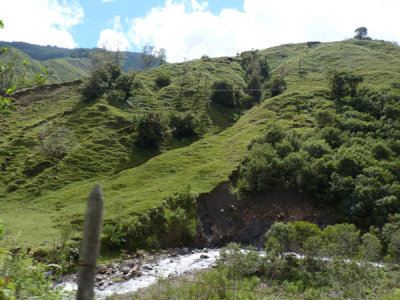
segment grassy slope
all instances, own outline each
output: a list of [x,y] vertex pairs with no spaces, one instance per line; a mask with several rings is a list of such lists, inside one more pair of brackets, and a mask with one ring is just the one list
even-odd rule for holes
[[[288,126],[312,126],[310,119],[314,107],[328,105],[327,101],[321,101],[320,94],[328,92],[328,84],[325,75],[328,67],[335,67],[340,70],[357,72],[365,77],[363,85],[384,88],[400,79],[399,67],[400,49],[394,45],[376,41],[362,42],[350,40],[342,42],[321,44],[309,48],[306,44],[288,45],[264,50],[275,72],[279,72],[279,66],[285,65],[288,88],[283,95],[268,100],[251,110],[230,128],[233,111],[212,109],[205,105],[206,81],[210,85],[215,78],[228,78],[239,86],[243,86],[242,72],[237,63],[229,63],[223,58],[207,62],[195,61],[184,64],[166,65],[137,75],[143,86],[136,96],[135,107],[129,112],[111,107],[103,100],[91,105],[79,104],[76,90],[54,91],[55,95],[25,108],[33,112],[17,114],[11,120],[3,121],[0,130],[17,138],[23,130],[45,119],[66,124],[74,130],[79,139],[78,147],[61,162],[62,173],[54,180],[50,169],[34,178],[25,178],[17,173],[23,168],[17,165],[12,173],[0,175],[7,179],[12,175],[17,180],[24,180],[23,189],[10,193],[6,193],[7,185],[0,185],[0,191],[3,195],[0,216],[14,235],[21,230],[20,243],[37,245],[45,239],[50,240],[57,237],[58,232],[54,225],[64,221],[82,220],[87,195],[95,182],[101,182],[106,203],[106,219],[111,220],[123,220],[125,216],[139,214],[148,208],[153,207],[166,197],[190,184],[193,190],[200,193],[210,191],[219,183],[227,180],[232,171],[236,169],[246,152],[247,146],[264,128],[262,124],[279,119]],[[142,153],[136,149],[131,152],[121,144],[126,137],[122,134],[124,127],[111,128],[122,120],[129,120],[130,115],[148,109],[185,110],[191,109],[201,115],[213,116],[211,125],[203,124],[204,138],[185,147],[164,152],[156,157],[140,159]],[[169,87],[158,90],[152,81],[160,70],[168,72],[173,79]],[[21,146],[16,161],[24,161],[30,155],[38,161],[38,155]],[[1,147],[0,157],[13,148],[10,141],[5,141]],[[34,131],[28,130],[23,139],[34,138]],[[304,75],[298,73],[298,63],[301,58]],[[127,157],[122,164],[118,163],[121,154]],[[134,168],[135,160],[142,162],[148,161]],[[196,90],[198,78],[202,78],[199,90]],[[81,166],[91,166],[95,169],[82,170]],[[183,78],[184,68],[189,75]],[[195,94],[189,96],[188,90],[192,90]],[[32,120],[35,108],[37,115]],[[68,183],[64,188],[59,189],[64,183]],[[116,143],[115,135],[120,139]],[[32,196],[35,192],[41,195]],[[110,122],[115,125],[105,125]]]
[[[15,59],[16,65],[16,76],[15,78],[19,78],[22,73],[25,72],[25,79],[32,80],[37,75],[42,73],[42,69],[44,66],[50,76],[46,83],[48,84],[55,83],[66,82],[88,77],[90,65],[90,60],[85,58],[61,58],[44,61],[40,61],[33,59],[21,51],[12,47],[8,48],[9,55],[4,59],[11,60]],[[25,71],[23,63],[24,59],[28,62],[28,66]]]

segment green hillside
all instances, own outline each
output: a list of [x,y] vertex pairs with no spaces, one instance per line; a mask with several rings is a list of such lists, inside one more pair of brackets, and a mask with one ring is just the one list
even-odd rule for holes
[[[44,62],[51,60],[58,60],[63,61],[63,59],[67,59],[67,61],[72,58],[77,60],[74,61],[84,62],[89,59],[91,54],[96,53],[103,51],[99,48],[77,48],[71,49],[54,46],[44,46],[38,45],[22,42],[8,42],[0,41],[0,46],[11,47],[17,49],[21,51],[33,59]],[[140,70],[144,69],[143,63],[139,53],[135,52],[121,51],[121,54],[123,58],[123,70],[127,72],[133,70]]]
[[[178,64],[170,64],[137,73],[133,81],[128,104],[122,107],[111,101],[111,91],[94,101],[83,101],[79,92],[81,86],[66,86],[43,92],[31,92],[17,99],[16,109],[10,117],[0,116],[0,161],[7,164],[0,174],[0,216],[11,236],[18,236],[19,244],[39,246],[44,240],[57,240],[60,233],[59,226],[66,222],[81,224],[88,194],[95,183],[101,183],[104,194],[106,223],[116,224],[134,220],[150,209],[159,206],[163,200],[184,189],[188,184],[194,193],[208,193],[221,183],[228,181],[229,176],[240,167],[242,162],[251,160],[247,155],[251,144],[265,136],[273,123],[285,131],[295,127],[305,139],[317,134],[316,110],[330,110],[347,120],[352,115],[345,115],[346,110],[356,111],[352,103],[339,104],[331,99],[328,71],[333,68],[342,72],[355,72],[364,78],[358,89],[383,94],[399,93],[400,67],[400,48],[387,42],[349,40],[341,42],[284,45],[260,51],[260,55],[266,57],[273,76],[283,76],[287,86],[282,95],[270,97],[270,88],[267,82],[260,103],[247,110],[243,106],[227,107],[211,101],[212,83],[225,79],[237,91],[247,87],[246,72],[240,65],[242,58],[222,58],[197,60]],[[159,149],[149,149],[134,142],[137,135],[137,119],[150,111],[160,111],[167,115],[178,112],[192,112],[200,119],[196,137],[172,137],[163,143]],[[41,150],[40,133],[45,123],[56,128],[65,127],[72,132],[69,150],[59,158],[46,157]],[[161,74],[167,74],[172,81],[168,86],[160,87],[154,82]],[[241,176],[244,185],[250,182],[241,165]],[[358,136],[364,140],[376,138],[367,132]],[[273,188],[274,185],[260,184],[256,189]],[[393,150],[390,160],[395,162],[399,154]],[[73,68],[75,62],[69,58],[64,63]],[[246,99],[244,92],[238,92],[235,98]],[[353,114],[353,118],[369,118]],[[55,68],[60,65],[54,61],[51,65]],[[357,137],[356,129],[350,135]],[[393,139],[394,135],[388,135],[387,139]],[[37,68],[33,60],[32,67]]]
[[[19,50],[11,47],[6,50],[8,50],[8,55],[2,58],[8,61],[15,61],[15,66],[14,70],[15,72],[14,81],[20,78],[24,75],[25,79],[29,81],[35,78],[37,75],[42,73],[42,69],[45,68],[49,75],[49,77],[45,84],[48,84],[66,82],[84,78],[88,76],[90,68],[90,60],[86,58],[60,58],[43,61],[36,60]],[[23,64],[25,60],[28,64],[27,65]]]

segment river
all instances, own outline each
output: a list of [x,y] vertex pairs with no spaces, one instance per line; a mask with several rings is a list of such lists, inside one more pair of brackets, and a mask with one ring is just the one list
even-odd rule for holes
[[[219,249],[203,249],[201,250],[192,250],[185,254],[180,254],[175,256],[161,255],[150,261],[142,262],[140,269],[142,275],[135,277],[123,282],[112,283],[103,288],[95,288],[95,294],[97,299],[104,299],[109,296],[116,294],[125,294],[130,292],[134,292],[141,288],[145,288],[155,283],[159,277],[167,278],[173,276],[177,276],[204,269],[209,268],[214,264],[216,259],[219,255]],[[77,289],[75,282],[64,282],[62,284],[65,290],[73,291]]]

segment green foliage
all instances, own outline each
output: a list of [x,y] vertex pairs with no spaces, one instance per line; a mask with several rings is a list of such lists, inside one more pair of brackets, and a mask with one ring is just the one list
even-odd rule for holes
[[[0,52],[0,114],[8,115],[10,110],[14,108],[13,104],[11,102],[12,97],[15,93],[24,89],[29,88],[35,87],[44,83],[48,78],[48,74],[45,68],[42,68],[42,73],[35,76],[33,79],[25,77],[27,68],[29,64],[27,60],[23,60],[24,71],[20,74],[16,74],[17,64],[17,57],[12,58],[8,58],[9,52],[6,47],[2,46]],[[0,19],[0,29],[4,28],[4,23]]]
[[46,299],[50,300],[57,299],[65,299],[69,294],[58,289],[54,289],[51,282],[46,278],[45,271],[50,268],[35,262],[30,258],[27,258],[24,253],[13,254],[8,252],[0,248],[0,299],[11,299],[34,298]]
[[225,247],[220,250],[220,256],[216,262],[223,265],[227,272],[228,276],[235,279],[238,278],[248,277],[257,274],[262,266],[263,261],[259,255],[252,247],[242,248],[240,244],[230,243]]
[[284,90],[286,87],[286,81],[280,76],[272,76],[272,77],[266,86],[270,91],[271,98],[281,94]]
[[360,27],[355,30],[356,35],[354,37],[355,39],[364,40],[368,40],[372,38],[368,37],[368,31],[366,27]]
[[166,139],[170,133],[167,119],[162,112],[149,112],[141,117],[138,121],[137,130],[137,142],[143,146],[150,147],[158,148]]
[[71,130],[64,126],[56,127],[44,123],[39,130],[38,134],[38,138],[40,143],[41,151],[46,157],[51,158],[55,158],[59,159],[66,153],[70,151],[74,141],[74,136]]
[[[388,215],[395,212],[400,207],[399,194],[396,190],[396,177],[400,173],[390,166],[397,165],[398,145],[389,141],[398,139],[397,131],[398,123],[392,122],[388,123],[384,113],[386,108],[394,103],[396,96],[369,92],[359,92],[353,100],[344,100],[340,103],[336,102],[327,109],[316,109],[313,114],[315,127],[311,130],[285,130],[276,123],[268,124],[266,133],[254,142],[248,156],[240,169],[240,177],[238,185],[240,195],[244,196],[280,185],[307,195],[319,206],[328,205],[363,229],[368,229],[370,225],[383,226],[388,219]],[[347,106],[361,98],[374,99],[375,103],[385,98],[385,104],[374,105],[374,109],[369,112],[359,111],[360,107]],[[297,137],[293,138],[296,131]]]
[[[274,249],[279,250],[280,254],[291,251],[292,249],[293,227],[290,223],[286,224],[282,222],[276,222],[271,226],[266,234],[266,239],[267,237],[269,245],[267,248],[267,253]],[[277,248],[275,244],[277,241],[279,248]]]
[[[69,296],[69,293],[62,291],[61,288],[55,288],[51,280],[57,278],[49,278],[49,275],[45,273],[54,267],[60,269],[60,265],[46,265],[36,262],[19,248],[14,251],[8,251],[5,247],[10,247],[10,245],[1,243],[0,246],[0,299],[9,300],[29,298],[38,298],[46,300],[59,299],[64,299]],[[0,219],[0,242],[3,237],[4,228]]]
[[171,129],[174,136],[178,137],[189,136],[193,136],[197,134],[196,131],[198,129],[200,122],[198,118],[194,113],[188,112],[183,113],[181,112],[175,112],[170,115],[169,120],[169,125]]
[[[259,299],[264,296],[273,299],[378,299],[385,294],[384,299],[395,299],[388,295],[398,295],[397,285],[400,275],[398,268],[386,267],[376,267],[371,264],[345,260],[342,256],[331,260],[323,259],[318,256],[314,257],[308,256],[301,258],[291,254],[281,255],[277,252],[267,251],[265,256],[251,249],[244,248],[237,244],[232,243],[221,249],[217,269],[203,272],[175,280],[162,280],[144,292],[135,293],[133,299]],[[318,244],[314,244],[315,250],[319,252]]]
[[[287,135],[273,146],[259,149],[274,149],[272,159],[263,159],[269,167],[254,165],[255,170],[268,170],[272,176],[264,176],[271,185],[260,180],[260,187],[273,190],[274,185],[301,193],[318,205],[329,209],[347,221],[356,222],[365,232],[372,223],[383,227],[390,213],[395,213],[399,198],[396,186],[398,176],[399,132],[397,114],[398,91],[392,83],[399,82],[398,67],[399,51],[393,44],[381,41],[346,40],[342,42],[321,43],[311,49],[306,43],[286,45],[260,51],[276,75],[285,66],[285,80],[288,84],[284,94],[268,99],[245,113],[218,105],[206,105],[211,83],[222,79],[234,84],[234,89],[244,90],[248,83],[245,73],[238,63],[240,58],[214,58],[207,62],[199,60],[178,64],[168,64],[136,74],[129,102],[133,104],[123,111],[110,105],[102,97],[95,103],[78,102],[76,86],[44,89],[40,94],[21,95],[14,118],[2,118],[1,131],[0,159],[12,158],[4,171],[0,172],[1,217],[13,232],[21,232],[21,245],[39,244],[44,240],[58,237],[54,227],[62,220],[80,221],[86,191],[94,180],[104,184],[110,209],[106,210],[106,218],[115,224],[131,218],[137,219],[150,208],[159,206],[162,199],[171,195],[180,188],[175,182],[191,183],[196,191],[206,193],[228,178],[243,160],[251,139],[258,139],[263,127],[278,120]],[[201,121],[199,140],[189,145],[194,139],[172,139],[160,150],[132,146],[132,139],[137,135],[131,123],[132,116],[159,109],[169,113],[175,110],[195,112]],[[64,124],[74,132],[79,143],[60,163],[58,178],[54,178],[53,162],[47,167],[43,157],[31,142],[36,142],[37,125],[45,120]],[[328,100],[329,83],[325,76],[328,66],[334,66],[342,72],[355,71],[364,78],[363,89],[359,88],[353,100],[345,96],[339,103]],[[325,139],[332,149],[331,153],[320,158],[309,157],[301,146],[309,138],[316,140]],[[327,134],[315,126],[314,111],[332,111],[334,122],[324,127],[334,128]],[[384,141],[393,153],[386,159],[377,159],[371,148],[378,141]],[[173,81],[169,86],[161,89],[155,88],[154,80],[159,72],[167,72]],[[42,172],[27,176],[24,171],[38,165]],[[301,56],[304,76],[298,75],[298,60]],[[346,168],[346,159],[356,168]],[[239,181],[248,188],[244,175]],[[188,70],[184,82],[182,78],[183,69]],[[19,188],[11,193],[6,193],[9,188]],[[178,150],[174,144],[185,147]],[[39,206],[47,209],[36,210]]]
[[116,82],[118,77],[122,74],[122,71],[120,63],[120,57],[118,52],[114,54],[104,51],[101,53],[93,54],[91,57],[92,70],[89,79],[85,83],[81,91],[83,98],[88,101],[95,99],[102,95],[107,91],[111,89]]
[[160,88],[162,88],[171,84],[171,80],[170,76],[166,73],[159,73],[155,81],[156,85]]
[[326,240],[326,254],[332,257],[336,256],[343,257],[353,257],[357,254],[358,248],[360,244],[360,232],[356,228],[354,224],[338,224],[334,225],[329,225],[324,229],[323,234]]
[[261,90],[261,82],[259,78],[260,77],[252,77],[249,82],[247,88],[247,93],[251,96],[252,96],[254,102],[259,103],[261,98],[262,93]]
[[144,248],[148,249],[152,249],[160,247],[171,247],[180,246],[192,242],[195,236],[196,200],[197,194],[193,193],[188,185],[186,189],[168,198],[162,202],[160,206],[150,209],[138,219],[130,219],[118,224],[105,224],[102,237],[102,244],[104,249],[115,251],[122,249],[130,250],[131,251]]
[[360,253],[361,258],[366,260],[369,261],[379,261],[381,257],[382,253],[382,246],[380,240],[373,234],[368,232],[361,236],[362,243],[361,243],[359,251]]
[[233,89],[233,86],[228,82],[224,80],[220,80],[222,81],[217,81],[212,84],[212,88],[213,92],[211,97],[211,101],[226,107],[234,107],[235,105]]
[[400,214],[396,214],[389,217],[389,222],[384,225],[382,229],[382,236],[386,246],[387,246],[387,251],[388,253],[387,260],[398,263],[400,260]]
[[327,77],[329,80],[331,92],[331,97],[337,101],[341,100],[344,96],[349,95],[353,100],[356,94],[358,85],[363,82],[363,77],[360,75],[344,72],[339,72],[335,70],[331,70],[327,72]]

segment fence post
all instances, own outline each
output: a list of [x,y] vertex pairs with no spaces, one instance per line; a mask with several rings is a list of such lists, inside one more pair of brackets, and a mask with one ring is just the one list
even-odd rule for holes
[[100,248],[103,214],[103,202],[101,189],[100,185],[97,184],[92,191],[88,199],[84,230],[80,252],[77,277],[78,290],[76,296],[76,300],[90,300],[94,299],[94,284],[96,273],[96,263]]

